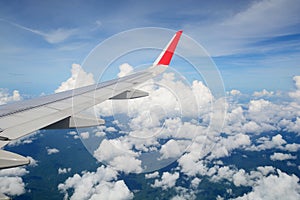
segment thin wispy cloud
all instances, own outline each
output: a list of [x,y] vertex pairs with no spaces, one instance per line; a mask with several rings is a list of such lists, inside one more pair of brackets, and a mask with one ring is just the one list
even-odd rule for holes
[[[294,34],[298,34],[299,30],[296,26],[300,24],[299,12],[300,14],[300,5],[295,5],[294,1],[276,1],[270,0],[264,1],[255,1],[247,8],[238,12],[223,17],[217,21],[213,21],[205,25],[197,24],[199,22],[193,23],[187,23],[184,26],[184,30],[186,30],[198,39],[207,47],[210,53],[216,56],[243,53],[256,52],[257,50],[250,44],[269,38]],[[272,47],[276,48],[275,43]]]
[[28,31],[35,34],[40,36],[44,38],[48,43],[53,44],[60,43],[68,39],[77,33],[77,29],[68,29],[60,28],[53,30],[50,31],[46,33],[46,32],[35,29],[30,28],[4,19],[0,19],[0,20],[8,23],[11,25],[26,31]]

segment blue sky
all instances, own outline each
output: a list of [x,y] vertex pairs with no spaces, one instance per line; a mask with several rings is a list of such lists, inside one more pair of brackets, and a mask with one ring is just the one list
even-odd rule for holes
[[64,81],[70,76],[70,70],[72,63],[82,63],[84,59],[93,48],[102,41],[115,34],[132,28],[153,27],[161,27],[175,30],[183,29],[185,34],[191,37],[204,47],[212,57],[220,71],[227,90],[236,89],[250,93],[261,89],[289,91],[293,86],[292,77],[300,74],[300,13],[300,3],[293,1],[223,1],[219,0],[209,1],[162,1],[80,1],[53,1],[43,2],[42,1],[0,1],[0,8],[0,88],[17,89],[24,95],[38,95],[42,93],[51,93]]

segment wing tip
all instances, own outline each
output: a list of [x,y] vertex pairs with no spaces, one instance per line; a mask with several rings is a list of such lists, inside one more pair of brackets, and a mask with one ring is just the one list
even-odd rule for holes
[[171,61],[176,48],[181,36],[183,32],[183,30],[178,30],[180,31],[177,31],[171,40],[165,48],[157,59],[154,63],[154,65],[163,65],[167,66],[169,65]]

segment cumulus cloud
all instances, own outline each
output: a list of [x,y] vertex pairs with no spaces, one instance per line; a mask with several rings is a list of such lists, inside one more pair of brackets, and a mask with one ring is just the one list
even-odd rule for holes
[[25,168],[21,167],[16,167],[14,168],[4,169],[0,171],[0,176],[12,176],[10,175],[18,176],[22,176],[28,173],[29,173]]
[[49,155],[59,153],[59,150],[55,148],[48,148],[47,146],[46,150],[47,148],[47,154]]
[[270,97],[274,95],[274,92],[272,91],[268,91],[265,89],[261,90],[263,91],[255,91],[253,94],[254,97],[262,97],[267,96],[265,97]]
[[274,161],[278,160],[281,161],[286,160],[295,159],[298,157],[296,156],[292,156],[291,154],[277,153],[275,152],[274,154],[270,156],[270,159]]
[[230,151],[231,152],[235,149],[241,148],[242,147],[244,148],[250,145],[251,143],[250,138],[248,135],[242,134],[237,134],[233,136],[229,136],[228,138],[221,138],[219,142],[217,142],[213,148],[210,156],[208,157],[216,159],[214,158],[226,157],[230,155]]
[[235,95],[239,95],[242,93],[238,90],[234,89],[230,91],[229,94],[235,96]]
[[77,132],[75,131],[72,131],[68,132],[68,134],[74,136],[72,135],[77,135]]
[[[254,192],[257,183],[271,176],[277,176],[274,168],[270,166],[260,167],[249,172],[244,169],[238,169],[215,162],[219,158],[230,156],[232,152],[238,149],[257,151],[272,149],[278,149],[286,151],[295,152],[299,151],[299,144],[294,143],[288,144],[279,131],[294,130],[300,132],[300,118],[294,116],[299,116],[299,107],[296,102],[280,104],[259,98],[268,95],[273,95],[273,92],[265,91],[255,93],[255,99],[245,103],[233,102],[227,102],[223,104],[228,110],[225,120],[223,132],[212,131],[213,128],[208,126],[213,114],[211,106],[216,105],[219,100],[215,99],[206,86],[200,81],[194,81],[191,86],[185,85],[182,80],[177,80],[174,73],[165,73],[157,82],[151,80],[139,88],[150,93],[149,97],[128,101],[128,106],[124,106],[124,101],[108,101],[96,107],[96,111],[102,115],[109,116],[113,114],[125,114],[129,119],[126,124],[120,118],[116,124],[121,130],[122,136],[114,139],[103,139],[93,154],[99,161],[106,163],[109,168],[127,173],[137,173],[142,172],[142,162],[139,157],[142,152],[159,151],[159,159],[178,158],[178,170],[191,178],[191,188],[196,188],[201,180],[196,176],[209,176],[212,182],[224,179],[232,182],[236,187],[245,186],[252,187]],[[151,187],[161,187],[165,190],[176,185],[180,172],[171,173],[165,171],[159,179],[159,172],[144,175],[146,179],[156,178]],[[115,128],[111,127],[99,126],[95,133],[102,137],[108,132],[116,132]],[[113,179],[108,188],[113,189],[117,181],[124,190],[123,183]],[[278,131],[274,136],[263,136],[259,134],[270,131]],[[121,71],[125,72],[129,68],[126,64]],[[239,95],[238,91],[233,91],[231,95]],[[91,198],[91,194],[82,198]],[[185,195],[177,195],[176,198],[180,198]],[[79,175],[78,179],[82,179],[83,175]],[[274,154],[271,159],[279,156]],[[201,120],[196,120],[199,115]],[[160,129],[162,124],[165,129]],[[194,102],[200,107],[194,106]],[[165,143],[158,141],[163,139]],[[72,180],[77,178],[75,174]],[[193,100],[187,98],[192,96]],[[124,130],[123,126],[129,129]],[[67,188],[76,188],[72,186]],[[210,166],[213,161],[214,165]],[[185,151],[184,155],[180,156]]]
[[260,144],[256,146],[252,145],[250,149],[249,147],[249,150],[254,150],[258,151],[270,149],[277,148],[284,148],[283,145],[287,143],[282,137],[282,135],[278,134],[271,138],[267,137],[262,137],[257,140],[257,142]]
[[72,131],[68,132],[68,134],[69,135],[73,136],[74,139],[79,139],[80,138],[77,132],[75,131]]
[[121,77],[123,77],[131,73],[132,71],[133,73],[133,67],[127,63],[125,63],[119,66],[120,71],[117,76],[120,78]]
[[149,174],[145,174],[145,178],[148,179],[156,178],[160,175],[159,174],[157,171]]
[[34,167],[38,166],[38,161],[33,158],[29,156],[26,157],[30,160],[28,161],[30,161],[29,166]]
[[0,193],[8,195],[12,195],[12,196],[16,195],[20,195],[25,193],[26,192],[25,188],[25,184],[22,179],[21,176],[23,176],[29,173],[25,168],[21,167],[15,167],[17,168],[4,169],[0,170]]
[[300,148],[300,144],[293,143],[292,144],[288,144],[282,149],[292,152],[297,152]]
[[146,98],[142,98],[128,101],[127,105],[124,107],[124,101],[107,101],[96,106],[97,113],[105,116],[109,116],[119,114],[124,114],[133,119],[129,122],[132,129],[136,129],[139,127],[151,127],[159,125],[159,120],[164,119],[166,115],[170,117],[180,115],[188,117],[198,117],[200,108],[201,112],[205,112],[211,108],[211,102],[213,97],[209,89],[200,81],[193,81],[191,86],[183,80],[177,80],[177,75],[172,72],[168,73],[164,73],[161,79],[157,81],[150,80],[136,88],[148,92],[150,96]]
[[[266,200],[283,199],[299,199],[300,197],[300,186],[298,183],[299,179],[297,176],[293,175],[289,175],[279,170],[277,170],[278,175],[273,174],[266,177],[264,177],[258,180],[257,181],[252,190],[252,191],[240,197],[236,198],[238,200],[253,200],[262,199]],[[276,189],[273,189],[275,185]]]
[[173,173],[173,174],[168,172],[164,172],[161,178],[161,180],[156,179],[154,183],[154,184],[150,185],[155,188],[156,187],[162,187],[163,190],[167,190],[166,189],[174,187],[176,183],[176,181],[179,177],[179,173],[177,172]]
[[25,193],[25,185],[22,179],[23,178],[17,177],[5,177],[0,179],[0,192],[4,194],[11,195],[20,195]]
[[299,102],[300,100],[300,76],[294,76],[293,79],[295,83],[296,90],[291,92],[289,92],[289,96],[292,98],[293,98]]
[[270,175],[275,173],[275,171],[274,167],[270,166],[261,166],[256,168],[258,169],[247,172],[243,169],[237,169],[227,166],[218,167],[220,166],[214,166],[212,167],[216,169],[214,174],[211,176],[211,180],[215,182],[215,181],[226,180],[233,182],[234,185],[238,187],[243,186],[250,186],[252,187],[256,185],[257,181],[262,179]]
[[191,181],[191,185],[193,188],[197,188],[198,186],[201,181],[202,180],[196,177]]
[[117,130],[113,127],[108,127],[104,129],[106,130],[104,131],[111,132],[116,132]]
[[59,168],[58,170],[58,174],[65,174],[71,171],[71,168]]
[[[202,131],[205,132],[205,128],[210,122],[211,116],[214,116],[210,112],[214,98],[209,89],[200,81],[194,80],[191,86],[183,80],[174,72],[164,74],[156,80],[150,80],[137,89],[146,91],[151,94],[149,97],[132,100],[126,102],[122,101],[107,101],[98,105],[95,109],[99,115],[110,116],[114,114],[114,118],[118,120],[118,125],[124,135],[120,141],[119,149],[125,148],[124,152],[132,151],[128,155],[134,158],[133,163],[139,166],[138,154],[133,155],[133,146],[136,153],[155,151],[159,151],[160,155],[160,160],[179,157],[190,144],[193,138]],[[102,148],[108,143],[105,139],[100,145],[97,151],[95,151],[96,158],[101,162],[105,160],[110,164],[119,164],[118,160],[124,159],[109,156],[105,157],[105,155],[112,154],[114,150],[106,153],[107,150],[112,148]],[[199,115],[199,111],[205,122],[205,126],[200,126],[196,119]],[[105,136],[102,129],[98,135]],[[159,139],[164,139],[166,143],[160,143]],[[124,115],[127,115],[127,120],[124,120]],[[125,155],[118,154],[116,157]],[[119,167],[124,165],[120,162]],[[127,144],[122,146],[121,143]]]
[[81,133],[80,134],[81,138],[84,139],[88,139],[89,137],[89,132],[83,132]]
[[161,155],[161,159],[174,158],[176,158],[183,154],[185,149],[187,148],[188,144],[190,144],[190,142],[185,141],[175,140],[171,139],[161,147],[160,151]]
[[[77,200],[96,199],[114,199],[118,200],[133,199],[133,193],[129,191],[129,190],[123,180],[117,180],[117,175],[118,175],[117,171],[116,171],[111,168],[102,166],[97,169],[97,172],[83,172],[82,175],[76,174],[73,176],[68,178],[65,182],[58,185],[58,189],[65,194],[65,199]],[[72,190],[74,191],[70,194]]]
[[279,107],[271,102],[263,99],[258,99],[260,100],[251,100],[249,104],[248,110],[249,120],[255,122],[261,126],[259,127],[263,127],[267,129],[263,131],[270,131],[275,128],[271,127],[266,126],[273,123],[271,122],[277,121],[279,120],[277,114],[277,112],[279,112],[280,107]]
[[61,84],[58,89],[55,90],[55,93],[61,92],[72,89],[85,86],[94,84],[95,82],[92,73],[89,73],[85,72],[79,64],[72,64],[71,75],[71,77],[66,81],[61,83]]
[[8,90],[1,88],[0,89],[0,105],[5,104],[9,102],[16,101],[18,101],[22,99],[20,94],[18,90],[14,90],[11,95],[8,91]]
[[176,189],[175,190],[177,195],[174,196],[170,199],[173,200],[193,200],[197,199],[195,193],[196,195],[197,191],[179,186],[178,186],[174,188]]
[[141,162],[138,158],[137,160],[138,153],[134,152],[132,148],[129,143],[125,143],[120,140],[117,139],[111,140],[104,139],[100,144],[96,151],[95,149],[94,156],[100,161],[105,162],[107,163],[115,169],[118,170],[126,172],[124,173],[136,172],[140,172],[142,171]]

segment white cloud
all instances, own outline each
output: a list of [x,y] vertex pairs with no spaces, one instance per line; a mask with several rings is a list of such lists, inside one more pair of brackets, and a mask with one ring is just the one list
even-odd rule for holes
[[97,193],[92,195],[90,199],[93,200],[103,199],[112,200],[123,200],[132,199],[134,195],[133,194],[127,187],[124,181],[123,180],[119,180],[114,183],[107,183],[96,187]]
[[58,43],[62,42],[66,40],[75,34],[78,31],[75,29],[68,29],[60,28],[51,31],[47,33],[40,32],[40,35],[44,37],[46,41],[52,44]]
[[234,96],[236,95],[240,95],[242,93],[238,90],[234,89],[229,92],[229,93]]
[[238,186],[247,185],[249,182],[249,180],[247,180],[246,173],[244,169],[240,169],[237,173],[234,174],[232,178],[233,178],[233,181],[234,185],[240,187]]
[[167,190],[166,189],[174,187],[176,183],[176,181],[179,177],[179,173],[177,172],[176,172],[173,174],[172,174],[168,172],[164,172],[161,178],[161,180],[157,180],[157,178],[154,183],[154,184],[150,185],[155,188],[156,187],[162,187],[163,190]]
[[[249,41],[254,42],[262,40],[268,37],[273,37],[297,33],[297,29],[295,28],[299,22],[298,14],[300,11],[300,6],[292,0],[263,0],[261,1],[251,1],[249,6],[237,12],[234,11],[218,20],[211,21],[210,23],[205,25],[196,23],[187,24],[183,29],[190,33],[195,39],[199,39],[201,42],[213,56],[230,55],[240,53],[247,53],[251,52],[264,51],[266,48],[283,48],[281,42],[279,47],[275,43],[273,47],[257,48],[257,45],[249,45]],[[200,39],[198,33],[202,33]],[[278,23],[270,23],[275,21]]]
[[47,148],[47,154],[49,155],[59,153],[59,150],[55,148],[48,148],[47,146],[46,150]]
[[292,152],[297,152],[300,148],[300,144],[293,143],[291,144],[286,144],[286,146],[282,149]]
[[[124,106],[124,101],[118,105],[118,101],[109,101],[97,106],[98,113],[105,115],[111,115],[113,110],[116,114],[126,114],[129,119],[125,125],[129,125],[129,130],[122,130],[123,121],[119,119],[117,124],[124,135],[116,139],[104,139],[93,154],[99,161],[107,163],[112,169],[128,173],[142,171],[142,164],[138,157],[142,151],[158,150],[162,158],[179,157],[185,147],[189,146],[185,154],[178,159],[178,169],[187,175],[193,177],[191,187],[196,188],[200,180],[193,178],[197,175],[209,176],[213,182],[223,179],[233,182],[236,186],[249,186],[254,187],[256,182],[274,173],[274,167],[258,167],[256,171],[247,172],[243,169],[236,169],[216,163],[213,167],[208,167],[210,162],[222,157],[230,156],[233,151],[237,149],[256,150],[277,149],[295,151],[299,148],[297,144],[287,144],[280,133],[272,137],[259,137],[255,145],[250,146],[253,133],[258,135],[265,131],[278,130],[285,124],[296,128],[297,120],[292,121],[295,116],[299,116],[293,104],[280,105],[263,99],[256,99],[244,104],[228,102],[224,104],[228,109],[223,134],[219,132],[207,132],[207,126],[212,116],[211,104],[217,102],[212,95],[207,87],[201,81],[194,81],[192,87],[187,87],[183,82],[176,79],[174,73],[165,73],[155,86],[152,80],[141,86],[144,90],[151,93],[150,97],[128,101],[128,107]],[[161,187],[165,189],[175,186],[178,172],[172,174],[166,171],[160,179],[156,179],[152,187]],[[186,98],[180,98],[171,92],[184,96],[193,97],[200,106],[199,110],[192,106],[193,101]],[[110,127],[100,126],[97,130],[101,136],[105,136],[104,132],[109,131]],[[159,172],[145,175],[145,179],[159,177]],[[143,140],[131,136],[140,136],[135,132],[148,136],[148,132],[151,136]],[[180,114],[185,117],[186,121],[176,115],[179,108],[184,108]],[[199,123],[195,120],[188,120],[197,117],[199,113],[203,122]],[[157,139],[168,139],[164,145],[158,144]],[[182,140],[187,141],[192,139],[193,143],[184,144]],[[162,119],[164,123],[164,130],[160,129]],[[158,129],[160,134],[153,134]],[[167,120],[164,116],[170,116]]]
[[273,122],[277,122],[282,117],[277,114],[281,112],[280,107],[276,105],[269,101],[263,99],[260,99],[256,100],[251,100],[249,104],[248,113],[249,117],[248,115],[249,120],[256,122],[259,126],[260,124],[260,128],[264,128],[268,129],[263,131],[270,131],[276,129],[276,128],[271,126],[269,127],[263,126],[265,125],[269,125],[273,123]]
[[[212,181],[216,182],[224,179],[234,183],[234,185],[238,187],[243,186],[249,186],[253,188],[257,187],[257,183],[261,181],[270,176],[274,176],[274,175],[278,174],[278,169],[276,172],[274,168],[274,167],[271,166],[257,167],[257,170],[252,170],[254,171],[247,172],[243,169],[238,170],[234,168],[232,168],[228,166],[223,166],[225,167],[220,167],[216,172],[211,178]],[[215,165],[214,168],[216,168]]]
[[111,160],[109,163],[114,169],[125,172],[126,173],[138,173],[142,172],[142,166],[141,168],[142,161],[136,158],[126,155],[124,156],[118,156]]
[[286,160],[295,159],[298,157],[296,156],[292,156],[291,154],[277,153],[275,152],[274,154],[270,156],[270,159],[274,161],[278,160],[281,161]]
[[0,88],[0,105],[5,104],[9,102],[16,101],[18,101],[22,99],[21,95],[20,95],[18,90],[14,90],[12,94],[9,94],[9,93],[6,89]]
[[59,168],[58,170],[58,174],[65,174],[71,171],[71,168]]
[[1,177],[0,180],[0,192],[4,194],[11,195],[20,195],[25,193],[25,185],[22,179],[23,178],[17,177]]
[[172,197],[171,200],[193,200],[197,199],[195,194],[196,192],[196,191],[179,186],[175,187],[175,190],[177,195]]
[[142,171],[141,162],[140,160],[136,158],[139,155],[131,149],[133,147],[129,144],[117,139],[111,140],[104,139],[100,144],[97,150],[95,150],[94,155],[98,160],[107,163],[112,167],[117,170],[124,171],[125,173],[136,172],[138,173]]
[[224,166],[222,167],[215,167],[217,168],[216,172],[211,178],[211,180],[215,182],[216,181],[223,180],[221,179],[226,179],[230,181],[234,180],[233,179],[233,177],[236,172],[237,171],[233,170],[228,166]]
[[[294,1],[282,1],[284,0],[277,1],[273,0],[269,1],[263,0],[265,1],[256,2],[252,4],[249,8],[237,14],[232,18],[225,23],[230,26],[238,27],[242,28],[240,34],[251,36],[254,34],[260,34],[260,36],[273,36],[281,32],[283,27],[286,27],[293,24],[298,22],[297,19],[297,11],[299,11],[299,6],[295,6]],[[269,23],[270,20],[274,20],[279,23],[273,24]],[[255,27],[255,29],[252,28]]]
[[168,141],[168,142],[161,146],[160,153],[161,155],[161,159],[174,158],[176,158],[183,154],[185,149],[189,146],[187,145],[191,143],[187,141],[174,140],[172,139]]
[[6,176],[22,176],[27,174],[28,173],[29,173],[25,168],[21,167],[14,167],[16,168],[12,168],[0,170],[0,175],[1,177]]
[[251,143],[250,138],[248,135],[242,134],[235,134],[237,135],[230,136],[227,138],[220,138],[220,141],[217,141],[213,148],[211,150],[211,154],[208,158],[214,159],[217,158],[226,157],[230,155],[231,154],[229,153],[235,149],[248,147]]
[[55,90],[55,94],[56,93],[64,91],[69,90],[76,88],[94,84],[95,82],[93,76],[93,74],[85,72],[79,64],[72,64],[71,75],[71,77],[66,81],[61,83],[61,84],[58,89]]
[[156,178],[160,175],[159,174],[157,171],[149,174],[145,174],[145,178],[148,179]]
[[89,132],[82,132],[81,134],[80,132],[80,137],[83,139],[88,139],[89,137]]
[[253,96],[258,97],[265,97],[263,96],[269,97],[274,95],[274,93],[275,92],[271,91],[270,92],[265,89],[261,90],[263,91],[255,91],[253,94]]
[[290,92],[289,91],[289,95],[292,99],[293,98],[299,102],[300,100],[300,76],[294,76],[293,79],[295,83],[296,89],[296,91]]
[[99,131],[95,132],[95,135],[98,137],[102,137],[106,136],[106,133],[102,131]]
[[123,77],[131,73],[132,71],[133,73],[133,67],[128,64],[129,63],[125,63],[119,66],[120,71],[117,76],[120,78],[121,77]]
[[79,139],[80,138],[77,132],[75,131],[72,131],[68,132],[68,134],[69,135],[73,136],[74,139]]
[[[201,131],[206,132],[205,127],[199,126],[197,121],[182,121],[183,116],[190,120],[198,116],[200,111],[201,115],[205,115],[205,123],[209,123],[211,117],[210,110],[212,106],[211,103],[214,99],[209,89],[201,81],[194,81],[192,86],[187,85],[183,79],[177,79],[177,73],[172,72],[163,74],[162,78],[157,81],[150,80],[139,88],[150,93],[149,97],[127,101],[124,107],[124,101],[108,101],[96,106],[97,113],[108,116],[114,114],[114,118],[118,120],[118,126],[126,135],[119,142],[131,144],[129,146],[125,145],[125,153],[134,146],[136,150],[146,152],[152,151],[156,149],[160,149],[161,159],[174,158],[179,157],[191,143],[189,140],[194,138]],[[107,142],[104,140],[98,149],[97,158],[100,162],[105,160],[110,164],[114,164],[113,159],[118,160],[110,156],[104,156],[113,154],[114,150],[107,153],[107,148],[103,148],[102,145]],[[157,140],[161,138],[171,140],[163,146]],[[118,114],[126,114],[128,120],[124,122],[124,118],[118,119]],[[137,158],[137,154],[132,155],[132,151],[129,155]],[[122,144],[118,148],[123,149]],[[138,160],[134,160],[137,165]],[[105,135],[100,133],[100,136]],[[134,138],[141,138],[139,140]]]
[[150,96],[146,98],[142,98],[128,101],[126,106],[124,106],[124,101],[106,101],[95,107],[98,114],[109,116],[113,114],[125,114],[132,119],[129,122],[130,126],[133,130],[144,128],[151,128],[160,124],[159,121],[165,118],[165,116],[174,116],[195,117],[199,116],[199,108],[201,113],[210,110],[213,97],[209,89],[200,81],[193,81],[192,86],[191,86],[181,79],[177,80],[176,74],[172,72],[170,73],[164,73],[161,79],[157,81],[149,80],[137,88],[138,89],[148,92]]
[[280,126],[283,127],[284,130],[297,133],[299,134],[300,132],[300,119],[297,115],[296,120],[292,121],[293,120],[288,120],[284,119],[281,121]]
[[272,166],[263,166],[265,167],[260,166],[258,168],[257,166],[257,170],[262,173],[262,175],[266,176],[267,175],[271,173],[274,173],[275,172],[275,168]]
[[248,121],[250,122],[245,123],[243,127],[242,127],[244,132],[249,133],[261,133],[261,128],[257,123],[253,121]]
[[34,167],[38,166],[38,161],[29,156],[26,157],[30,160],[28,161],[30,161],[29,166]]
[[75,34],[76,34],[77,30],[78,29],[73,29],[57,28],[59,29],[52,30],[45,32],[38,30],[26,27],[19,24],[15,23],[2,19],[0,19],[1,20],[6,22],[14,26],[19,28],[30,32],[43,37],[48,43],[53,44],[59,43],[64,41],[66,40]]
[[[65,198],[73,200],[101,199],[110,199],[119,200],[132,199],[134,194],[130,192],[123,180],[117,180],[118,173],[111,168],[102,166],[97,169],[97,172],[83,172],[82,175],[76,174],[72,177],[69,177],[65,182],[58,185],[58,189],[65,194]],[[68,194],[69,189],[73,189],[75,191],[71,194]]]
[[193,188],[197,188],[201,181],[202,180],[196,177],[191,181],[191,185]]
[[111,132],[117,132],[117,130],[113,127],[108,127],[104,129],[106,130],[104,131]]
[[29,173],[25,168],[21,167],[15,167],[17,168],[4,169],[0,170],[0,193],[8,195],[12,195],[12,196],[24,194],[26,192],[25,188],[25,184],[22,179],[21,176],[23,176]]
[[77,135],[77,132],[75,131],[71,131],[67,133],[70,135]]
[[282,135],[278,134],[274,136],[271,139],[267,137],[262,137],[258,139],[258,142],[262,144],[260,144],[256,146],[252,146],[247,150],[262,151],[260,150],[274,149],[272,148],[284,149],[284,147],[283,145],[287,143],[282,137]]
[[253,200],[262,199],[266,200],[283,199],[299,199],[300,197],[300,187],[299,182],[298,184],[299,179],[297,176],[293,175],[289,175],[279,170],[277,170],[278,175],[273,175],[273,174],[266,177],[264,177],[258,180],[257,181],[253,188],[251,192],[235,199],[240,200]]

